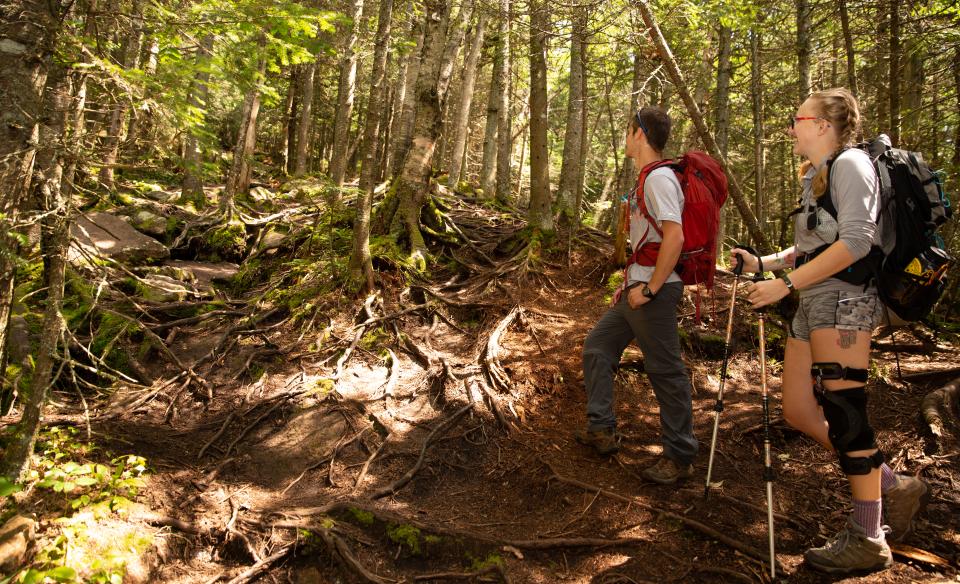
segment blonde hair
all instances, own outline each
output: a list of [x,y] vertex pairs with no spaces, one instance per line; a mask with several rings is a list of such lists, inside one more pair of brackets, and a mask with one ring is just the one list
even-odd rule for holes
[[[817,116],[827,121],[835,128],[838,138],[837,148],[831,156],[832,159],[845,147],[851,145],[860,131],[861,119],[859,105],[857,99],[845,88],[839,87],[815,92],[810,95],[815,112]],[[812,186],[814,195],[818,197],[823,195],[827,189],[827,164],[825,164],[813,178]],[[811,161],[805,161],[800,168],[800,178],[804,176],[812,166]]]

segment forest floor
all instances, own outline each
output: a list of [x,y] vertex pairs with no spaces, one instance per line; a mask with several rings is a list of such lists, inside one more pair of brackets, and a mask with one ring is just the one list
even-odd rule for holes
[[[616,457],[599,457],[573,440],[573,432],[584,425],[585,398],[580,355],[583,339],[605,309],[607,242],[586,231],[566,257],[556,256],[525,275],[492,266],[484,279],[451,279],[450,274],[409,287],[385,272],[380,295],[362,302],[341,297],[300,327],[267,315],[216,361],[197,372],[210,384],[207,395],[173,380],[182,370],[159,357],[149,366],[164,399],[140,400],[121,415],[82,418],[72,395],[58,394],[49,416],[88,430],[103,450],[145,457],[149,470],[136,507],[122,521],[152,534],[154,544],[127,577],[160,582],[444,582],[480,581],[521,583],[766,582],[767,534],[756,316],[738,305],[711,495],[702,494],[722,355],[696,339],[723,336],[732,278],[719,274],[714,298],[702,300],[705,324],[695,324],[690,294],[682,307],[686,361],[692,373],[695,432],[701,443],[693,478],[675,487],[647,483],[638,474],[660,453],[658,408],[637,348],[629,347],[616,378],[617,412],[624,443]],[[782,577],[789,582],[960,582],[960,462],[954,441],[935,451],[917,419],[921,399],[951,378],[934,374],[908,382],[898,381],[890,337],[878,334],[870,383],[872,419],[891,467],[928,480],[934,495],[892,568],[880,573],[846,578],[824,576],[802,565],[802,553],[842,528],[851,501],[835,458],[779,420],[779,360],[782,356],[782,316],[770,317],[769,387],[773,395],[774,499],[777,555]],[[899,331],[900,361],[904,375],[950,369],[960,361],[959,348]],[[183,364],[200,359],[238,327],[229,315],[183,326],[168,342]]]

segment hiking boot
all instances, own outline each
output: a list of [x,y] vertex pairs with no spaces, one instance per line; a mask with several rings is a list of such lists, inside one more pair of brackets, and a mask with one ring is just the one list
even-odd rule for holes
[[850,517],[844,529],[822,547],[808,549],[804,555],[805,561],[816,570],[834,574],[843,574],[851,572],[870,572],[889,568],[893,562],[891,551],[886,541],[884,531],[876,541],[867,537],[865,530]]
[[921,479],[905,475],[896,475],[897,483],[882,494],[882,505],[885,521],[891,531],[889,539],[893,541],[902,541],[912,530],[912,523],[917,514],[926,506],[930,496],[929,486]]
[[642,477],[650,481],[665,485],[670,485],[674,484],[679,480],[691,477],[693,473],[693,465],[681,465],[666,457],[662,456],[653,466],[645,469],[640,473]]
[[598,454],[604,455],[616,453],[619,449],[620,436],[611,428],[607,428],[595,430],[587,429],[577,431],[574,436],[577,442],[586,446],[592,447]]

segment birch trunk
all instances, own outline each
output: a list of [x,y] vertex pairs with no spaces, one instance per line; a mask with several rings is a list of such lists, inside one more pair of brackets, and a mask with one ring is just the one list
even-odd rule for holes
[[330,163],[330,178],[338,186],[344,183],[350,152],[350,134],[355,94],[355,87],[357,64],[356,44],[359,36],[360,26],[364,0],[351,0],[351,26],[345,37],[342,56],[339,67],[338,93],[334,124],[333,147]]
[[486,14],[481,14],[478,20],[473,37],[470,51],[465,61],[461,93],[457,109],[453,119],[454,136],[448,180],[448,184],[451,189],[455,189],[460,181],[463,168],[463,162],[469,130],[469,117],[476,77],[477,68],[485,34],[486,22]]
[[247,91],[242,110],[241,123],[236,144],[234,148],[233,161],[229,175],[219,201],[220,211],[232,219],[234,211],[234,202],[236,195],[244,193],[249,189],[251,170],[251,162],[254,156],[256,141],[256,130],[261,98],[259,84],[263,77],[267,62],[261,58],[259,65],[258,72],[251,88]]
[[425,29],[421,25],[417,38],[417,43],[407,62],[405,70],[405,82],[398,100],[402,103],[402,109],[395,116],[395,128],[391,130],[393,141],[390,150],[389,176],[394,177],[398,176],[402,169],[405,157],[410,145],[417,108],[417,101],[416,90],[425,49],[424,43],[425,35]]
[[297,120],[296,140],[293,176],[299,177],[307,173],[307,163],[310,150],[313,115],[314,90],[315,86],[315,76],[318,62],[314,61],[305,65],[301,75],[299,92],[301,96],[301,106]]
[[554,229],[551,207],[551,201],[548,135],[548,94],[546,73],[547,67],[548,35],[550,31],[549,13],[545,0],[530,0],[529,64],[530,72],[530,124],[530,201],[528,211],[528,225],[536,231],[552,233]]

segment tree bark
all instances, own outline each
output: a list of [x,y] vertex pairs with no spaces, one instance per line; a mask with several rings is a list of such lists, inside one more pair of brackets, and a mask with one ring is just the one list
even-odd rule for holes
[[277,155],[281,162],[281,172],[286,176],[290,175],[295,142],[295,127],[296,95],[298,91],[298,76],[295,67],[291,68],[283,112],[279,143],[277,147]]
[[668,45],[655,21],[647,0],[638,0],[637,5],[648,28],[654,44],[684,103],[693,122],[696,126],[709,153],[722,164],[728,178],[729,193],[738,209],[750,235],[756,243],[762,253],[770,253],[770,245],[757,220],[746,201],[738,180],[722,155],[717,144],[706,125],[702,115],[692,98],[677,64]]
[[[764,208],[764,182],[766,166],[765,162],[764,139],[763,91],[761,49],[762,37],[758,30],[754,29],[750,34],[751,48],[751,82],[754,148],[754,181],[755,197],[754,206],[757,215],[757,219],[761,226],[765,223],[766,212]],[[721,237],[718,241],[724,241]]]
[[504,45],[506,41],[505,22],[501,21],[496,40],[494,58],[492,66],[488,95],[487,114],[484,134],[480,178],[481,197],[485,199],[491,199],[495,197],[497,165],[499,126],[503,104],[503,95],[508,83],[505,73],[506,53]]
[[460,181],[463,168],[463,162],[469,128],[469,117],[476,77],[477,68],[485,34],[486,22],[486,15],[481,13],[478,19],[471,45],[470,51],[465,61],[464,66],[463,80],[459,103],[453,119],[454,136],[448,182],[451,189],[456,188]]
[[513,143],[511,107],[511,99],[513,84],[513,78],[511,72],[511,9],[510,0],[500,0],[499,12],[501,20],[499,30],[502,37],[501,43],[497,45],[497,50],[502,52],[501,63],[503,82],[500,87],[497,123],[496,170],[496,200],[502,204],[509,205],[511,198],[511,191]]
[[38,170],[35,205],[42,212],[40,245],[44,262],[44,281],[46,293],[43,325],[34,370],[31,377],[29,393],[24,404],[23,413],[4,455],[2,474],[13,482],[19,482],[28,468],[50,386],[55,381],[52,377],[54,360],[63,325],[61,313],[67,248],[69,244],[68,204],[61,189],[63,170],[64,131],[71,101],[66,70],[59,69],[51,74],[51,83],[47,86],[45,105],[47,125],[41,131],[43,148],[36,159]]
[[296,140],[293,176],[298,177],[304,175],[307,171],[307,162],[310,151],[315,81],[315,75],[318,63],[314,60],[304,66],[300,80],[301,106],[297,120]]
[[425,29],[421,24],[417,36],[417,43],[405,66],[405,81],[398,99],[402,104],[402,108],[395,116],[395,128],[391,130],[393,137],[393,143],[390,149],[391,153],[389,157],[391,161],[389,175],[394,178],[401,172],[406,155],[410,145],[417,108],[417,99],[416,90],[425,49]]
[[846,57],[847,75],[847,82],[848,88],[855,97],[859,96],[856,62],[856,57],[854,49],[847,4],[846,0],[838,0],[844,43]]
[[232,218],[234,210],[234,202],[236,195],[244,193],[250,188],[251,162],[255,153],[257,120],[259,112],[261,96],[259,86],[264,74],[266,66],[266,59],[260,59],[257,74],[246,94],[241,115],[241,125],[238,132],[238,136],[233,155],[233,161],[230,172],[220,198],[219,205],[221,212]]
[[901,136],[901,59],[902,55],[901,40],[901,29],[899,5],[899,0],[889,0],[890,14],[889,61],[888,87],[889,93],[889,136],[894,147],[899,147]]
[[[180,203],[192,203],[197,210],[206,207],[206,198],[203,191],[202,178],[202,152],[197,130],[188,129],[185,137],[184,168],[182,188]],[[214,40],[213,35],[209,34],[203,37],[198,48],[195,65],[199,71],[191,83],[187,100],[191,108],[195,108],[194,114],[197,118],[197,124],[202,125],[205,118],[209,89],[209,81],[210,73],[207,64],[212,51]]]
[[361,160],[360,187],[354,224],[353,247],[349,266],[352,280],[363,281],[365,290],[371,292],[375,286],[373,267],[369,245],[371,210],[376,171],[376,154],[378,150],[378,138],[381,121],[381,111],[386,103],[384,85],[393,6],[393,0],[381,0],[378,16],[378,24],[375,42],[373,68],[370,85],[370,94],[364,132]]
[[333,148],[330,163],[330,178],[338,186],[343,184],[349,160],[350,134],[355,94],[355,87],[357,63],[356,45],[359,35],[361,21],[360,16],[363,9],[364,0],[351,0],[351,26],[345,37],[339,69],[338,94],[334,125]]
[[809,95],[811,91],[810,58],[812,37],[811,30],[811,18],[812,8],[808,0],[796,0],[797,18],[797,43],[796,47],[798,59],[798,103],[802,103]]
[[0,248],[4,250],[0,255],[0,372],[6,371],[8,331],[13,297],[17,242],[9,234],[18,224],[23,203],[32,178],[39,135],[38,117],[41,110],[43,89],[46,81],[48,61],[57,44],[61,8],[59,3],[36,0],[22,0],[0,4],[0,119],[2,123],[0,134],[0,180]]
[[583,57],[585,29],[587,24],[585,10],[580,7],[574,7],[570,43],[570,58],[568,100],[566,119],[566,127],[562,157],[562,163],[556,200],[556,212],[559,229],[569,234],[576,228],[575,222],[578,215],[576,204],[577,182],[581,175],[581,144],[584,131],[582,115],[584,106],[583,83]]
[[441,111],[447,93],[441,90],[441,74],[444,62],[445,41],[448,19],[444,0],[425,0],[424,52],[416,88],[417,107],[412,141],[406,155],[401,173],[397,181],[396,191],[399,202],[398,213],[409,237],[411,258],[420,269],[424,268],[427,250],[419,224],[420,212],[427,197],[433,157],[442,122]]
[[[952,66],[954,85],[954,92],[958,110],[960,110],[960,46],[955,48]],[[960,123],[955,124],[954,144],[952,162],[956,166],[960,166]]]
[[[909,42],[905,57],[904,77],[905,81],[904,92],[906,97],[902,119],[902,134],[901,139],[903,147],[910,150],[918,150],[922,148],[921,131],[921,122],[923,111],[923,94],[926,83],[924,64],[926,60],[926,54],[922,44],[913,40]],[[935,125],[938,121],[935,111],[926,114]],[[936,104],[937,96],[936,88],[933,88],[933,103]],[[936,160],[935,152],[928,152],[931,161]]]
[[549,13],[545,0],[530,0],[529,66],[530,70],[530,95],[529,99],[530,121],[530,199],[528,211],[528,225],[536,231],[552,233],[554,229],[551,206],[548,130],[549,125],[548,112],[547,65],[548,35],[550,31]]
[[[109,190],[115,190],[114,168],[119,156],[120,145],[123,138],[123,132],[129,105],[129,96],[124,95],[119,98],[113,106],[113,110],[111,114],[108,132],[103,144],[103,163],[99,175],[100,182]],[[136,68],[139,60],[143,35],[143,2],[139,0],[133,0],[132,7],[133,14],[131,31],[124,41],[120,66],[125,70],[131,70]]]
[[733,31],[729,28],[721,25],[719,29],[717,79],[714,108],[714,128],[718,146],[725,159],[728,153],[730,82],[732,71],[731,61],[733,38]]

